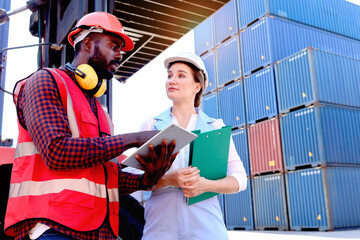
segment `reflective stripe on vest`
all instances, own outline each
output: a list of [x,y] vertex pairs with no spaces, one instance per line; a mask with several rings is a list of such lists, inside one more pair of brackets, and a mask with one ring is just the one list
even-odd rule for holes
[[35,196],[47,194],[58,193],[64,190],[70,190],[75,191],[102,198],[106,198],[105,185],[96,183],[88,180],[84,178],[80,179],[57,179],[45,181],[28,181],[20,183],[15,183],[11,184],[9,193],[9,197]]
[[69,122],[70,127],[73,139],[74,138],[78,138],[79,136],[79,131],[75,115],[73,108],[72,100],[70,95],[69,92],[68,88],[64,79],[57,71],[53,70],[51,70],[51,72],[56,74],[63,82],[65,86],[67,93],[67,115]]

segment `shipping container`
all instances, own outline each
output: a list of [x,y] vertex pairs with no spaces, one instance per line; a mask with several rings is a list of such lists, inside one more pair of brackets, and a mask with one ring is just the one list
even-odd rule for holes
[[208,75],[208,86],[205,92],[204,93],[212,92],[217,89],[216,76],[216,69],[215,58],[215,54],[214,50],[209,51],[209,52],[202,56],[201,57],[205,65]]
[[214,33],[215,45],[218,45],[223,41],[229,37],[233,36],[234,35],[238,32],[238,20],[236,4],[236,0],[230,0],[230,1],[214,13]]
[[233,139],[236,150],[242,162],[246,172],[247,176],[250,176],[250,168],[249,155],[247,129],[246,127],[241,127],[243,128],[233,130],[232,133],[232,139]]
[[201,55],[210,50],[214,48],[214,30],[213,19],[214,15],[212,15],[206,19],[202,22],[196,27],[194,29],[195,53],[198,55]]
[[270,16],[266,16],[260,21],[252,25],[240,32],[241,51],[243,76],[248,75],[263,67],[296,53],[309,46],[341,55],[357,59],[360,59],[360,41],[348,38],[329,32],[292,21],[278,17]]
[[281,136],[283,149],[284,168],[290,170],[308,167],[313,167],[321,165],[350,164],[360,164],[360,109],[343,108],[327,105],[316,105],[310,107],[291,112],[280,117]]
[[233,194],[228,194],[224,195],[225,203],[225,211],[226,225],[227,229],[232,230],[254,230],[254,219],[253,206],[251,186],[251,181],[248,177],[246,190]]
[[339,228],[360,227],[360,206],[359,202],[360,196],[360,189],[359,185],[360,179],[360,168],[348,167],[330,167],[326,168],[317,168],[305,169],[286,173],[287,187],[287,196],[289,216],[289,224],[291,230],[333,230]]
[[279,121],[279,117],[275,117],[265,121],[250,125],[248,128],[249,156],[250,160],[250,171],[252,176],[257,175],[261,175],[269,173],[280,172],[284,171],[283,163]]
[[288,221],[287,205],[285,187],[285,180],[283,174],[278,173],[278,174],[267,175],[263,176],[259,176],[252,178],[252,183],[253,201],[254,209],[255,229],[260,230],[287,230],[289,226]]
[[278,111],[277,102],[275,82],[274,67],[275,66],[271,65],[262,70],[244,78],[244,86],[245,98],[246,110],[247,124],[252,124],[262,120],[274,117],[278,115]]
[[240,52],[239,40],[239,37],[240,36],[236,35],[225,42],[218,46],[216,49],[217,67],[218,65],[217,72],[217,77],[219,86],[222,86],[227,83],[240,78],[241,76]]
[[244,28],[256,20],[261,18],[267,14],[275,15],[303,23],[329,31],[337,33],[360,40],[360,6],[354,4],[344,0],[273,0],[238,0],[239,22],[240,29]]
[[219,93],[215,92],[207,95],[202,98],[201,105],[202,110],[210,117],[215,118],[215,119],[219,118],[218,107],[218,94]]
[[220,116],[223,120],[226,125],[234,127],[240,127],[244,126],[246,122],[245,117],[245,106],[243,88],[243,81],[237,81],[230,84],[219,90],[219,96]]
[[[360,60],[358,60],[311,48],[307,48],[298,53],[280,61],[275,64],[276,83],[279,108],[279,113],[285,113],[294,108],[301,106],[307,106],[316,102],[321,102],[360,107]],[[246,81],[245,83],[245,91],[246,89]]]

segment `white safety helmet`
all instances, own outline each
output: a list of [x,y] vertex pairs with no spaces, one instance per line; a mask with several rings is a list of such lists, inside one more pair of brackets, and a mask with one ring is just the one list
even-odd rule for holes
[[194,53],[190,52],[183,52],[173,57],[167,58],[164,62],[165,68],[167,68],[168,69],[170,64],[176,62],[185,62],[193,64],[199,71],[203,76],[204,82],[201,82],[203,92],[205,91],[208,85],[208,76],[205,65],[203,61],[199,56]]

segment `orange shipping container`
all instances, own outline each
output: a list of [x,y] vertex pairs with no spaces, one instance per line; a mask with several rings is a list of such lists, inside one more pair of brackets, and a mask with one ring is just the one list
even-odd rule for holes
[[283,172],[283,162],[281,142],[280,135],[279,118],[277,117],[265,121],[259,122],[249,126],[248,133],[249,147],[249,151],[251,174],[253,176],[258,175],[262,175],[266,173]]

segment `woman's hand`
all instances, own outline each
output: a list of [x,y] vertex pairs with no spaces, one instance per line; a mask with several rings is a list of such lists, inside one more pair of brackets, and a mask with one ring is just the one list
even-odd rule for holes
[[210,180],[206,179],[203,177],[199,177],[198,181],[194,182],[190,185],[185,188],[183,188],[183,192],[185,197],[194,197],[199,195],[205,192],[208,192],[209,190],[209,185],[211,184]]
[[171,186],[182,188],[186,188],[190,185],[191,185],[199,179],[200,175],[200,171],[195,167],[185,167],[187,168],[182,168],[176,169],[166,173],[163,178],[162,180],[164,180],[166,184],[166,185]]

